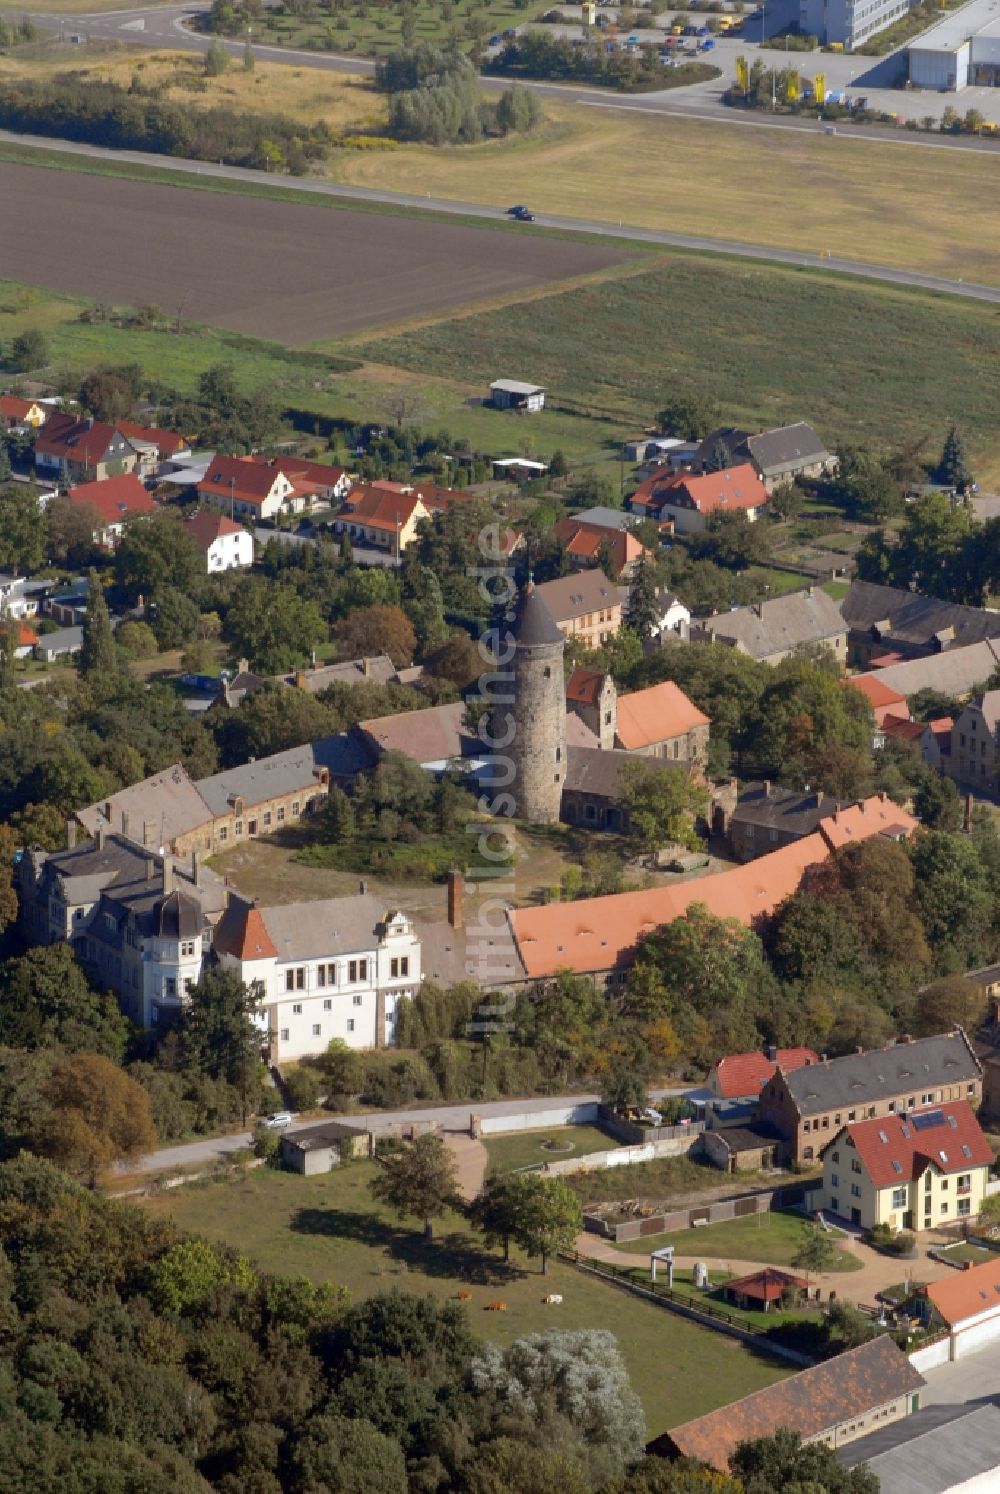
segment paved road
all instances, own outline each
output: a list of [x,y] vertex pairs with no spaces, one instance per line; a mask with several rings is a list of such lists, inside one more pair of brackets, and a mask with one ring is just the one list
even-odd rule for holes
[[[632,96],[580,86],[538,82],[526,84],[540,95],[605,108],[726,121],[750,128],[781,128],[816,133],[817,124],[786,117],[734,111],[722,103],[722,95],[734,78],[737,55],[761,56],[768,67],[782,68],[790,61],[808,73],[823,67],[828,89],[867,96],[872,107],[916,117],[939,116],[955,96],[931,92],[906,92],[878,87],[866,81],[866,71],[881,71],[888,60],[832,54],[789,57],[780,51],[758,48],[754,21],[751,35],[734,39],[716,38],[714,51],[704,59],[721,68],[722,76],[710,83]],[[116,42],[202,52],[211,39],[190,29],[190,19],[210,8],[209,0],[191,0],[187,5],[165,4],[71,17],[40,12],[31,16],[36,23],[58,36],[80,35],[88,40],[112,40]],[[254,40],[255,55],[264,60],[344,73],[371,74],[375,63],[360,57],[269,46]],[[904,136],[890,128],[851,125],[840,128],[852,138],[880,139],[927,148],[998,151],[1000,142],[956,136],[936,137],[933,143],[924,136]],[[965,90],[959,99],[962,110],[975,106],[989,118],[997,116],[996,90]],[[493,90],[509,86],[506,80],[483,77],[482,85]],[[234,55],[242,55],[243,38],[225,42]]]
[[[712,254],[721,253],[741,258],[829,272],[1000,304],[1000,288],[850,259],[695,235],[538,213],[536,225],[570,233],[579,233]],[[274,176],[267,179],[270,187],[352,202],[382,204],[498,223],[505,221],[504,210],[490,206],[315,180]],[[0,131],[0,141],[38,147],[58,153],[162,168],[198,178],[230,180],[261,184],[261,172],[135,151],[119,151],[72,142]],[[524,225],[524,233],[534,231],[531,225]]]
[[[435,1121],[445,1130],[468,1132],[472,1113],[485,1118],[544,1112],[565,1107],[597,1102],[598,1094],[583,1094],[506,1100],[481,1104],[470,1102],[454,1105],[356,1114],[324,1115],[321,1120],[340,1120],[354,1124],[389,1125],[418,1121]],[[137,1164],[129,1164],[127,1171],[152,1173],[211,1162],[249,1146],[251,1141],[250,1132],[242,1132],[162,1149],[141,1159]],[[316,1116],[310,1119],[293,1121],[285,1135],[318,1123]],[[655,1098],[686,1093],[685,1088],[651,1090],[650,1095]]]

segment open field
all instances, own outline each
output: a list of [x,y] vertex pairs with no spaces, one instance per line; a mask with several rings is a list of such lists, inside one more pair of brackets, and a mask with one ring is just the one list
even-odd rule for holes
[[888,446],[927,436],[931,450],[940,448],[950,418],[959,419],[974,456],[981,485],[1000,475],[1000,435],[996,423],[994,372],[1000,352],[1000,318],[992,311],[943,296],[829,278],[820,271],[743,265],[678,253],[645,270],[598,286],[566,290],[490,314],[459,317],[395,337],[358,341],[351,350],[371,362],[480,381],[500,365],[546,386],[550,400],[630,423],[650,423],[672,384],[712,393],[726,421],[750,429],[808,418],[830,443],[870,441]]
[[573,1125],[544,1131],[521,1132],[483,1138],[489,1159],[488,1171],[502,1173],[551,1161],[562,1161],[616,1148],[620,1144],[614,1137],[594,1126],[584,1125]]
[[146,89],[157,89],[160,97],[195,109],[232,108],[246,112],[283,115],[311,125],[322,119],[336,136],[346,133],[378,133],[384,128],[387,116],[386,96],[376,91],[370,78],[257,60],[251,73],[236,63],[220,76],[207,78],[201,57],[188,51],[146,51],[136,45],[94,41],[82,45],[45,41],[19,47],[0,59],[0,79],[50,79],[61,72],[128,87],[135,81]]
[[386,155],[342,154],[335,170],[345,182],[407,191],[416,180],[432,196],[502,206],[521,201],[542,212],[754,242],[917,269],[994,284],[1000,283],[1000,243],[994,230],[993,189],[998,164],[992,156],[905,143],[899,144],[788,130],[743,129],[725,124],[546,101],[547,123],[537,135],[462,147],[409,146]]
[[[43,168],[1,164],[0,189],[6,207],[6,225],[0,250],[0,275],[100,300],[182,307],[187,318],[294,345],[450,309],[488,297],[505,298],[558,279],[592,273],[621,262],[628,254],[622,248],[531,237],[499,239],[490,230],[398,217],[387,232],[385,222],[365,214],[219,196],[210,210],[198,193],[135,182],[52,173]],[[53,212],[74,226],[73,234],[52,233]]]
[[[727,1338],[632,1297],[556,1261],[543,1278],[535,1261],[516,1260],[508,1272],[497,1252],[487,1252],[456,1215],[439,1222],[437,1241],[425,1243],[418,1227],[404,1227],[371,1200],[367,1187],[372,1164],[356,1163],[329,1175],[307,1178],[261,1170],[240,1179],[184,1187],[142,1202],[145,1208],[187,1230],[237,1246],[266,1269],[346,1285],[355,1299],[395,1288],[447,1299],[460,1288],[471,1292],[469,1311],[475,1332],[503,1343],[544,1328],[606,1327],[616,1334],[635,1386],[645,1406],[650,1436],[783,1377],[784,1368]],[[544,1309],[540,1300],[550,1290],[564,1295],[561,1308]],[[509,1304],[507,1313],[487,1313],[485,1304],[498,1298]],[[698,1365],[698,1374],[676,1373],[681,1364]]]
[[[648,1255],[651,1250],[673,1245],[678,1255],[763,1262],[777,1266],[790,1266],[801,1244],[805,1219],[801,1215],[776,1211],[657,1236],[622,1244],[616,1247],[631,1254]],[[829,1271],[852,1271],[860,1268],[861,1262],[853,1256],[839,1249]],[[844,1238],[840,1231],[830,1230],[831,1239]]]

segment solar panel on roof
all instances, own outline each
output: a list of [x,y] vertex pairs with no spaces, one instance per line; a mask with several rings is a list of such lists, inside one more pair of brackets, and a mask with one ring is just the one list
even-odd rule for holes
[[952,1129],[957,1129],[958,1124],[957,1119],[954,1115],[949,1114],[947,1117],[947,1122]]
[[945,1123],[944,1113],[940,1110],[932,1110],[912,1115],[911,1122],[915,1130],[925,1130],[941,1126]]
[[904,1139],[909,1140],[911,1134],[908,1126],[905,1122],[901,1122],[901,1133]]

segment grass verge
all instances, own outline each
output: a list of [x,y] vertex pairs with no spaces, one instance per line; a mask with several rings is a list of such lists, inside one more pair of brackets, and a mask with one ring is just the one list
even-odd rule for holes
[[[439,1224],[437,1240],[424,1242],[418,1226],[403,1227],[369,1198],[371,1164],[358,1162],[331,1174],[308,1178],[262,1170],[230,1181],[196,1183],[144,1201],[144,1209],[212,1240],[229,1242],[253,1257],[265,1269],[346,1285],[356,1300],[394,1287],[443,1299],[462,1289],[470,1292],[469,1313],[476,1333],[503,1343],[545,1328],[606,1328],[616,1334],[634,1385],[644,1404],[650,1436],[784,1377],[783,1367],[728,1338],[698,1326],[557,1262],[543,1278],[536,1262],[517,1258],[508,1270],[498,1255],[485,1250],[460,1217],[451,1214]],[[563,1294],[560,1308],[543,1308],[542,1299],[549,1291]],[[698,1374],[667,1373],[664,1367],[697,1364]],[[506,1313],[485,1312],[487,1302],[499,1299],[507,1303]]]

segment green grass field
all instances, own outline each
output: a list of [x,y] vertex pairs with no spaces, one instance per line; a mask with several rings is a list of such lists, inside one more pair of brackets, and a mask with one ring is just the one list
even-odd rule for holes
[[362,340],[355,351],[373,362],[476,382],[492,378],[500,367],[546,386],[551,404],[634,425],[651,422],[671,386],[693,386],[716,397],[725,420],[749,429],[807,418],[829,442],[901,443],[924,437],[933,451],[943,442],[951,409],[957,412],[980,471],[1000,468],[1000,437],[996,428],[993,374],[1000,351],[1000,321],[980,306],[930,294],[862,284],[812,271],[744,265],[677,254],[652,268],[595,286],[572,289],[484,315],[471,314],[394,337]]
[[[372,1164],[358,1162],[338,1172],[311,1178],[260,1170],[239,1179],[188,1185],[144,1201],[143,1208],[205,1238],[230,1243],[254,1258],[264,1269],[344,1284],[356,1299],[394,1288],[448,1298],[460,1289],[471,1292],[468,1308],[475,1332],[503,1343],[544,1328],[605,1327],[616,1333],[634,1384],[644,1403],[650,1436],[785,1376],[781,1365],[728,1339],[555,1261],[544,1278],[536,1261],[516,1260],[508,1271],[498,1252],[488,1252],[457,1215],[439,1222],[437,1240],[425,1243],[416,1224],[401,1225],[371,1200],[367,1186]],[[542,1298],[550,1291],[563,1294],[561,1307],[544,1308]],[[487,1303],[505,1300],[507,1312],[486,1312]],[[697,1365],[697,1374],[681,1372],[682,1365]]]
[[550,1161],[561,1161],[615,1148],[620,1144],[615,1138],[596,1127],[585,1125],[575,1125],[544,1131],[531,1131],[484,1138],[484,1143],[489,1156],[489,1171],[506,1172]]
[[[801,1244],[804,1220],[802,1215],[782,1212],[770,1212],[729,1221],[661,1235],[623,1244],[617,1247],[631,1254],[648,1255],[652,1249],[673,1245],[678,1255],[716,1259],[757,1261],[784,1267],[790,1265]],[[852,1271],[860,1268],[861,1263],[851,1254],[838,1250],[829,1270]],[[844,1239],[842,1232],[830,1230],[833,1239]]]
[[[356,52],[362,56],[378,56],[401,47],[402,5],[381,5],[373,9],[359,4],[350,11],[342,10],[335,18],[328,16],[305,17],[286,13],[283,9],[265,10],[260,20],[254,24],[254,33],[262,45],[343,53]],[[486,39],[531,19],[531,13],[508,0],[453,0],[453,19],[447,20],[442,6],[434,0],[417,0],[413,7],[415,42],[441,46],[453,40],[464,50],[470,50],[474,33]]]
[[[686,1156],[660,1158],[622,1168],[608,1169],[571,1175],[569,1182],[582,1202],[605,1202],[631,1198],[642,1198],[664,1202],[677,1201],[707,1193],[723,1193],[726,1186],[725,1176],[710,1164],[695,1161]],[[750,1172],[741,1174],[741,1182],[749,1184],[758,1176]]]

